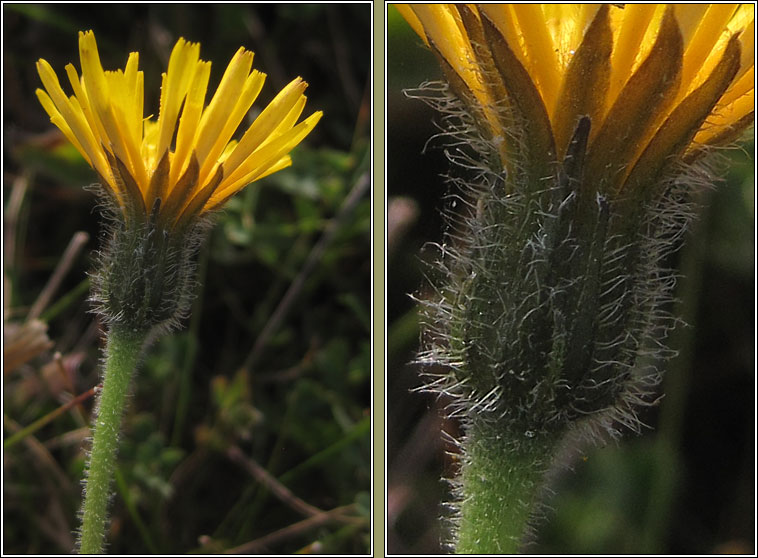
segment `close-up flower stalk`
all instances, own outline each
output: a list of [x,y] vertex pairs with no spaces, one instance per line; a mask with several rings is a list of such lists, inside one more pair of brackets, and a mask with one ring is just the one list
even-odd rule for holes
[[130,53],[124,70],[105,71],[101,64],[93,31],[79,32],[80,75],[71,63],[64,69],[74,95],[66,95],[51,64],[40,58],[36,66],[44,88],[35,93],[54,125],[58,127],[100,177],[96,188],[108,226],[92,277],[93,289],[91,298],[107,330],[103,374],[86,473],[85,492],[78,550],[83,553],[103,553],[107,515],[121,423],[127,396],[142,352],[157,336],[175,328],[188,313],[195,286],[195,257],[215,214],[229,198],[249,184],[291,165],[289,152],[309,134],[323,114],[318,111],[298,123],[306,102],[304,81],[298,77],[285,86],[257,116],[238,140],[232,139],[254,103],[263,86],[266,75],[252,68],[253,53],[241,47],[233,56],[214,94],[206,105],[211,63],[200,59],[200,45],[179,38],[171,53],[167,70],[163,73],[158,118],[145,117],[143,72],[139,70],[139,53]]
[[457,553],[494,554],[519,552],[527,547],[537,520],[543,516],[549,473],[567,462],[566,440],[596,441],[619,437],[623,430],[640,430],[639,408],[655,403],[666,360],[675,354],[666,339],[677,323],[673,291],[678,274],[670,262],[697,210],[697,194],[717,181],[715,157],[743,136],[754,120],[754,4],[586,4],[413,4],[395,6],[438,61],[445,79],[405,93],[438,109],[440,134],[452,169],[444,179],[453,203],[446,212],[446,232],[435,263],[433,295],[420,297],[423,345],[417,359],[425,374],[425,389],[449,399],[448,413],[461,420],[460,470],[454,482],[451,548]]

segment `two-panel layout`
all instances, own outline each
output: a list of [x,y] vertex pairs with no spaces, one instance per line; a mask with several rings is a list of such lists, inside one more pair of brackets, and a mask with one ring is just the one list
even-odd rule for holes
[[408,4],[355,3],[112,4],[4,4],[4,341],[4,554],[244,554],[411,555],[755,553],[754,369],[754,4]]

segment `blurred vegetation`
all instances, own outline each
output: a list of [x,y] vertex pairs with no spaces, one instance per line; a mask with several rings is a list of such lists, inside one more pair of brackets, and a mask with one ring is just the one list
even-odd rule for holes
[[77,4],[4,4],[4,325],[5,353],[4,394],[4,551],[13,554],[67,554],[73,547],[93,388],[98,383],[101,329],[87,302],[87,272],[101,232],[95,197],[81,187],[96,181],[93,171],[50,123],[33,92],[40,84],[34,61],[44,57],[62,77],[69,61],[79,68],[77,31],[94,29],[105,69],[122,68],[130,51],[138,51],[145,76],[146,114],[157,113],[160,77],[178,37],[201,42],[201,59],[212,61],[211,91],[239,46],[255,51],[254,67],[269,75],[249,119],[291,79],[301,75],[309,84],[305,115],[323,109],[325,118],[293,154],[293,166],[254,185],[230,201],[199,255],[199,287],[192,314],[182,330],[157,342],[149,351],[138,375],[124,423],[108,540],[110,553],[368,553],[370,536],[370,142],[370,4]]
[[[751,139],[739,150],[727,152],[728,170],[714,191],[699,192],[702,210],[683,247],[673,262],[686,276],[676,288],[681,301],[676,311],[690,326],[677,329],[669,341],[681,354],[667,366],[660,405],[646,410],[641,418],[651,427],[638,436],[628,432],[617,445],[587,449],[585,457],[557,479],[546,520],[538,526],[536,544],[529,550],[539,554],[666,554],[735,553],[754,554],[755,496],[755,292],[754,287],[755,183],[754,144]],[[441,431],[457,437],[459,425],[443,417],[445,401],[409,390],[420,385],[417,369],[408,363],[414,358],[419,336],[416,309],[408,294],[430,297],[426,261],[436,254],[424,244],[442,240],[443,227],[439,217],[446,188],[440,176],[451,168],[442,153],[441,140],[428,140],[437,132],[432,121],[439,117],[420,101],[407,99],[401,91],[442,76],[434,57],[391,6],[388,19],[388,99],[387,189],[390,229],[388,263],[388,345],[387,349],[388,445],[388,552],[426,555],[441,552],[440,541],[446,539],[444,502],[450,498],[447,484],[439,479],[452,477],[457,466],[455,447]]]

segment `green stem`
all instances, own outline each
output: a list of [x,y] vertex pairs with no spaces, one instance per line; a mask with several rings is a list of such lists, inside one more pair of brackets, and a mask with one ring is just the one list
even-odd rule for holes
[[494,427],[474,424],[469,430],[463,444],[464,464],[461,473],[460,514],[457,535],[456,552],[463,554],[514,554],[519,552],[529,530],[532,516],[538,506],[545,475],[554,455],[556,444],[554,440],[524,433],[514,440],[514,435],[499,431]]
[[98,554],[103,552],[108,503],[111,493],[110,486],[113,479],[120,427],[126,399],[130,384],[146,334],[114,327],[108,334],[102,390],[100,394],[94,426],[93,439],[86,479],[79,550],[83,554]]

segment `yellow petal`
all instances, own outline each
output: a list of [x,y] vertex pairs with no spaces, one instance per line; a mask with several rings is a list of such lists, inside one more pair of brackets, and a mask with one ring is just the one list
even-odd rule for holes
[[526,56],[522,30],[519,26],[517,20],[512,4],[493,5],[487,4],[479,5],[479,11],[481,16],[487,16],[488,20],[498,29],[512,53],[525,69],[529,67],[529,62]]
[[292,162],[290,155],[286,155],[264,170],[251,173],[242,179],[238,181],[243,186],[234,185],[234,187],[226,189],[227,194],[212,196],[208,201],[202,211],[212,211],[220,207],[246,185],[254,181],[260,180],[285,168],[291,166]]
[[141,154],[145,162],[146,168],[154,168],[157,163],[157,145],[159,128],[156,120],[146,119],[143,122],[143,137],[141,149]]
[[134,165],[135,162],[130,155],[130,150],[126,144],[126,139],[116,119],[111,101],[112,97],[107,78],[101,66],[94,35],[91,31],[79,33],[79,46],[82,69],[82,76],[88,99],[93,110],[103,127],[107,142],[103,142],[106,148],[113,150],[113,154],[124,164],[128,167],[133,177],[140,167]]
[[613,10],[613,27],[616,31],[617,37],[614,43],[614,49],[612,61],[613,72],[608,97],[609,101],[613,102],[636,68],[635,61],[641,53],[640,46],[657,9],[655,4],[626,4],[622,10]]
[[224,165],[231,173],[260,146],[275,129],[297,103],[307,85],[301,78],[296,78],[281,90],[271,102],[256,119],[240,140],[234,151],[229,156]]
[[184,173],[189,160],[189,156],[195,144],[209,79],[211,66],[210,62],[199,61],[187,96],[180,120],[177,134],[176,147],[170,173],[170,184],[176,184],[178,177]]
[[551,164],[555,159],[555,147],[551,124],[544,103],[540,94],[523,65],[518,60],[504,36],[489,18],[489,12],[482,12],[482,22],[485,36],[492,54],[495,65],[508,89],[509,97],[524,127],[525,148],[528,153],[527,158],[531,167],[524,170],[536,181],[551,173]]
[[91,160],[86,151],[78,140],[68,124],[62,116],[49,96],[44,90],[38,88],[35,92],[44,109],[50,117],[51,122],[57,126],[62,131],[66,137],[76,148],[88,163],[92,165]]
[[556,45],[548,31],[542,11],[542,6],[538,4],[513,4],[513,10],[518,20],[518,24],[522,34],[528,63],[527,70],[534,79],[546,107],[553,107],[562,81],[562,74],[556,53]]
[[619,95],[618,99],[609,111],[601,128],[592,141],[589,151],[585,175],[593,177],[594,186],[600,193],[607,193],[615,190],[628,172],[630,164],[634,161],[656,131],[657,125],[665,115],[677,92],[681,73],[682,46],[681,37],[673,12],[670,8],[664,17],[657,39],[648,57],[630,79]]
[[81,80],[72,64],[68,64],[65,68],[76,97],[78,100],[90,128],[97,140],[98,144],[103,143],[107,140],[104,129],[92,109]]
[[194,75],[199,57],[199,43],[189,43],[181,37],[174,47],[171,54],[168,67],[161,91],[160,110],[158,121],[159,131],[158,135],[157,152],[161,154],[168,149],[174,135],[176,123],[182,103]]
[[697,89],[685,98],[666,120],[644,151],[635,165],[625,185],[633,199],[644,201],[653,197],[649,191],[650,187],[660,183],[659,178],[671,161],[683,153],[738,71],[740,63],[740,48],[738,39],[734,36],[727,47],[721,60],[709,78]]
[[269,167],[253,180],[259,180],[292,165],[292,158],[288,155],[286,155],[280,159]]
[[318,111],[285,133],[254,152],[228,175],[224,177],[223,183],[218,188],[217,195],[223,196],[242,188],[252,180],[251,176],[255,176],[263,168],[282,157],[294,148],[315,126],[323,115],[322,111]]
[[132,137],[138,139],[138,143],[141,142],[143,112],[144,98],[144,88],[142,82],[142,73],[138,69],[138,63],[139,57],[138,53],[132,52],[129,56],[124,74],[124,84],[126,93],[126,97],[130,100],[130,110],[126,116],[130,128],[129,132]]
[[207,154],[204,161],[201,158],[201,165],[200,178],[201,182],[205,181],[213,172],[219,157],[234,133],[237,129],[261,90],[266,76],[254,70],[247,77],[240,91],[236,92],[236,102],[226,117],[226,122],[219,132],[216,140],[211,149]]
[[307,99],[305,95],[301,95],[287,114],[271,132],[265,140],[259,146],[263,146],[272,141],[293,127],[301,115],[306,103]]
[[136,106],[139,102],[132,97],[133,93],[123,72],[119,70],[115,72],[106,72],[106,80],[111,93],[110,114],[116,126],[119,141],[127,155],[128,166],[137,183],[143,187],[147,185],[148,177],[140,151],[141,143],[141,115],[136,118]]
[[[754,67],[750,67],[741,77],[736,77],[735,80],[719,102],[719,106],[727,106],[742,96],[750,94],[754,89],[755,80]],[[738,76],[741,74],[738,70]]]
[[[493,61],[492,54],[487,45],[479,13],[476,7],[462,4],[457,6],[458,11],[465,30],[474,49],[476,60],[481,68],[481,74],[490,99],[494,101],[491,106],[475,107],[477,119],[484,122],[491,132],[490,137],[493,143],[497,144],[501,161],[506,168],[510,171],[509,163],[511,159],[508,154],[509,147],[505,139],[505,132],[510,124],[509,116],[504,108],[507,103],[507,88]],[[462,97],[459,91],[459,98],[474,98],[466,92]],[[464,90],[459,84],[457,89]],[[446,70],[446,75],[453,73]]]
[[740,34],[740,39],[742,47],[741,67],[737,77],[739,78],[745,73],[754,68],[755,54],[755,29],[754,20],[752,20]]
[[70,129],[72,134],[76,137],[88,160],[97,163],[102,160],[100,144],[93,134],[83,114],[76,110],[73,101],[67,98],[61,87],[56,74],[45,60],[40,59],[37,64],[37,70],[51,100]]
[[475,64],[475,54],[466,34],[457,11],[443,5],[422,4],[424,5],[412,5],[415,14],[423,25],[425,34],[430,43],[434,43],[440,54],[460,77],[479,102],[485,106],[493,104],[482,82],[481,77]]
[[[253,54],[241,47],[231,60],[209,105],[202,115],[196,150],[201,169],[205,168],[205,162],[211,152],[221,153],[223,145],[218,149],[219,137],[236,105],[239,93],[248,77],[252,64]],[[211,160],[211,164],[215,164],[215,160]]]
[[611,69],[610,60],[612,48],[612,36],[607,5],[605,5],[597,13],[582,42],[568,66],[563,84],[552,119],[556,144],[558,151],[558,158],[562,159],[580,116],[588,116],[594,126],[599,126],[605,107],[605,96],[609,87]]
[[712,52],[714,46],[721,37],[727,23],[731,18],[738,6],[737,4],[710,4],[703,16],[685,52],[682,70],[682,79],[684,84],[691,84],[706,60]]
[[695,136],[693,150],[700,145],[723,145],[738,138],[747,126],[753,122],[755,103],[753,92],[740,98],[727,106],[718,108],[707,119],[700,132]]
[[424,41],[428,46],[428,41],[423,30],[423,26],[421,22],[415,14],[409,4],[394,4],[394,6],[411,26],[412,28]]

